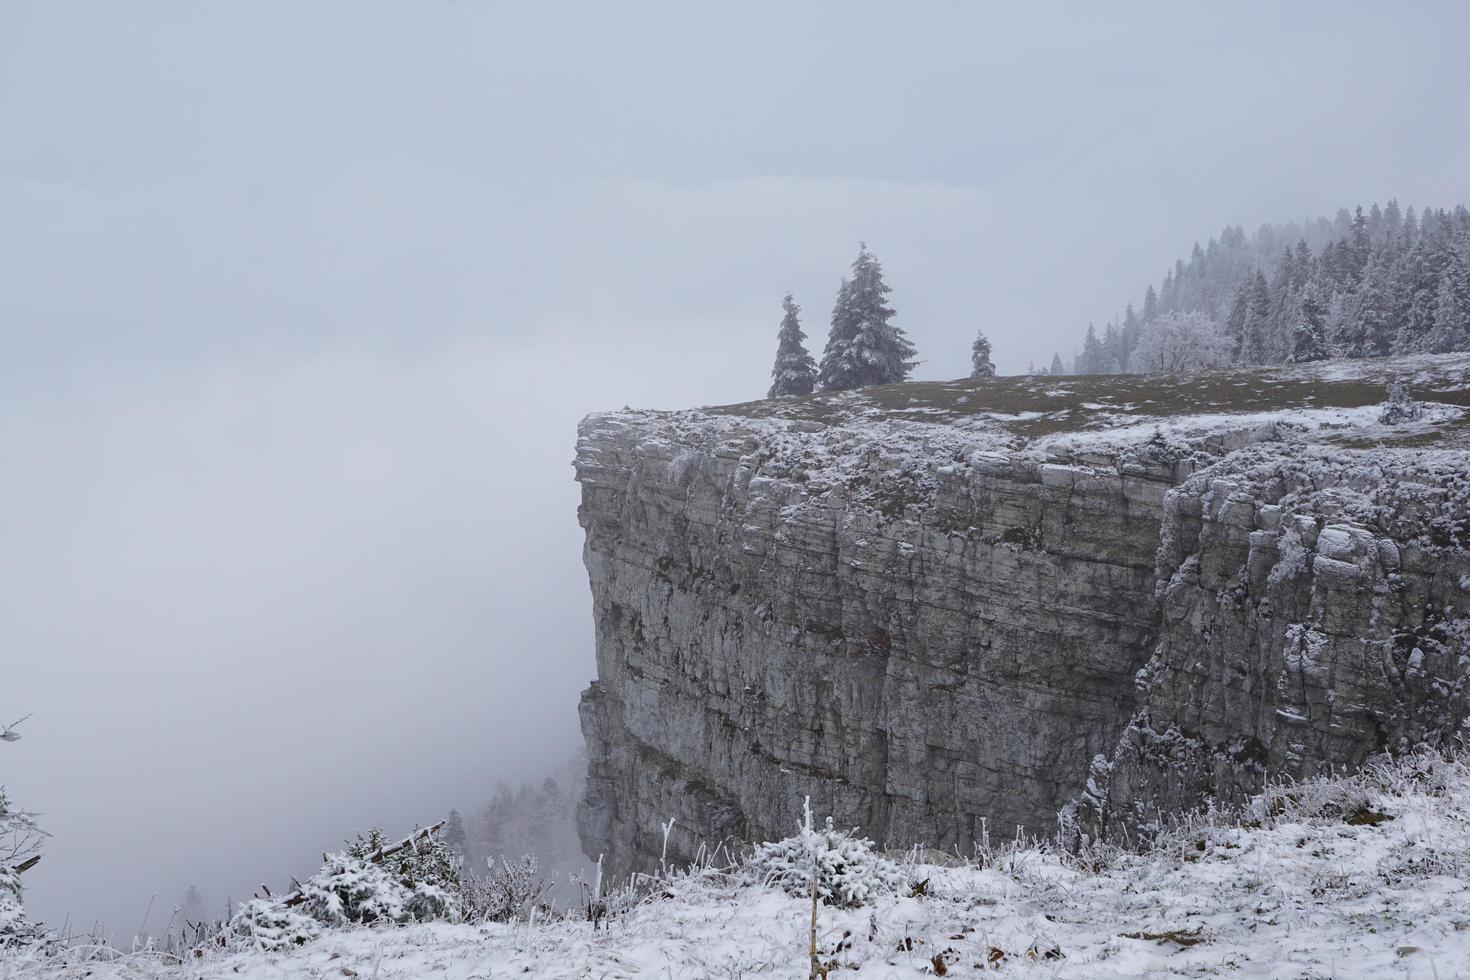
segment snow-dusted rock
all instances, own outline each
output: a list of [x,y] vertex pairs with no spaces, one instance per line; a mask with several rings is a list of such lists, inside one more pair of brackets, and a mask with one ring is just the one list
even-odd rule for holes
[[[1465,717],[1470,514],[1470,356],[1182,378],[995,378],[675,413],[626,412],[592,416],[581,425],[576,463],[596,626],[598,678],[582,700],[590,779],[579,822],[585,847],[615,870],[656,866],[664,845],[660,825],[675,818],[669,854],[689,858],[701,844],[783,837],[803,799],[888,846],[967,847],[990,832],[1052,832],[1061,809],[1110,833],[1146,829],[1164,813],[1253,792],[1265,778],[1359,764],[1374,751],[1454,736]],[[1376,421],[1385,378],[1412,376],[1423,416],[1389,428]],[[1115,763],[1087,796],[1089,772],[1097,756]],[[1422,650],[1422,673],[1406,672],[1410,650]]]

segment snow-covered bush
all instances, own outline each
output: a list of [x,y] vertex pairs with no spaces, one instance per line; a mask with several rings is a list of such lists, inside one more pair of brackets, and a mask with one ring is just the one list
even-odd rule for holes
[[747,871],[762,883],[778,886],[792,895],[810,895],[814,867],[817,873],[817,896],[826,904],[849,908],[865,904],[877,896],[895,891],[904,884],[904,876],[898,865],[873,851],[873,842],[857,835],[856,831],[835,830],[830,816],[822,829],[815,829],[808,800],[797,834],[779,841],[761,844],[747,862]]
[[256,898],[242,905],[228,923],[229,940],[237,944],[267,952],[277,952],[305,944],[317,938],[321,931],[317,922],[310,917],[271,899]]
[[20,900],[21,887],[19,876],[8,867],[0,865],[0,949],[10,946],[28,945],[41,937],[40,929],[27,918]]
[[460,890],[427,883],[420,882],[410,890],[405,905],[405,909],[411,917],[419,921],[441,920],[446,921],[456,921],[461,917],[462,905]]
[[463,913],[466,920],[478,922],[503,922],[515,918],[525,918],[539,903],[549,887],[541,874],[537,859],[532,855],[527,855],[517,860],[504,861],[492,866],[487,876],[466,875],[462,883]]
[[1379,416],[1379,421],[1384,424],[1393,425],[1408,421],[1416,421],[1423,416],[1423,404],[1412,400],[1407,384],[1392,383],[1387,386],[1387,397]]
[[[38,825],[35,813],[15,808],[0,786],[0,947],[28,945],[42,938],[43,930],[26,916],[21,900],[22,888],[20,873],[40,858],[42,840],[49,835]],[[0,725],[0,741],[15,742],[21,737],[15,730],[22,720],[6,725]]]
[[327,855],[323,867],[302,886],[303,908],[316,921],[329,926],[339,926],[354,923],[366,924],[404,921],[410,914],[407,907],[412,894],[381,865],[371,863],[344,851]]
[[[438,833],[429,833],[422,837],[413,837],[408,848],[383,856],[380,865],[410,892],[421,885],[430,885],[452,893],[458,891],[460,882],[459,858]],[[359,836],[349,844],[347,854],[368,862],[375,853],[385,850],[393,844],[380,828],[372,828],[366,837]]]

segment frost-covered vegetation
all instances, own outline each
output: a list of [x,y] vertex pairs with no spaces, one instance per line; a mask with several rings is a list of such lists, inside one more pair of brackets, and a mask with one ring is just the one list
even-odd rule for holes
[[1158,289],[1149,286],[1139,309],[1130,304],[1119,321],[1108,323],[1101,334],[1091,325],[1072,366],[1074,375],[1200,370],[1235,365],[1303,363],[1332,358],[1365,358],[1426,352],[1441,353],[1470,349],[1470,212],[1462,204],[1452,209],[1403,209],[1392,199],[1385,207],[1339,211],[1334,219],[1263,226],[1252,235],[1233,225],[1169,269]]
[[759,845],[746,864],[748,872],[761,883],[778,887],[793,895],[815,895],[823,903],[844,908],[855,908],[869,903],[879,896],[891,894],[902,885],[904,878],[898,865],[873,851],[873,843],[855,831],[835,830],[831,816],[820,829],[814,825],[808,800],[803,821],[795,836]]
[[[20,808],[11,801],[4,788],[0,785],[0,950],[29,945],[39,941],[44,934],[40,927],[29,919],[22,904],[23,885],[21,875],[40,860],[42,843],[47,835],[38,823],[36,814]],[[0,742],[10,743],[19,740],[20,736],[16,729],[25,718],[0,727]]]
[[886,304],[890,288],[885,282],[880,262],[863,243],[851,268],[851,276],[842,280],[833,309],[827,341],[819,366],[808,353],[799,318],[799,309],[788,292],[783,301],[784,315],[778,335],[778,348],[768,398],[809,395],[817,386],[824,391],[840,391],[907,380],[915,364],[915,349],[902,327],[892,321],[896,311]]
[[872,888],[860,901],[822,905],[817,918],[817,964],[832,976],[1023,976],[1096,978],[1242,975],[1268,977],[1460,976],[1470,955],[1470,768],[1465,759],[1424,752],[1372,765],[1359,774],[1272,787],[1240,814],[1201,813],[1181,820],[1143,854],[1093,845],[1076,852],[1047,841],[1019,840],[949,856],[917,851],[883,856],[809,828],[751,861],[726,868],[710,861],[607,891],[590,919],[587,907],[530,909],[503,922],[391,922],[320,929],[253,904],[258,929],[287,939],[275,953],[240,942],[181,962],[156,953],[108,954],[78,949],[12,949],[0,963],[0,975],[98,978],[442,976],[450,980],[509,975],[551,978],[808,977],[811,904],[808,895],[759,873],[775,852],[780,866],[796,869],[814,836],[854,858],[891,865],[894,887]]

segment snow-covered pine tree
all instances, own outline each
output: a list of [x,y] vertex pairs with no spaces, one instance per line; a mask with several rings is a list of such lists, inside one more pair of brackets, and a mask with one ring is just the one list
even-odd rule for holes
[[891,893],[903,887],[905,880],[902,868],[876,851],[872,841],[858,835],[857,831],[837,831],[830,816],[819,829],[814,823],[808,797],[796,835],[777,841],[760,844],[745,862],[745,873],[762,885],[779,888],[797,897],[814,893],[825,905],[843,908],[855,908],[873,901],[877,896]]
[[[460,881],[458,856],[439,833],[428,833],[421,837],[416,837],[411,846],[383,858],[379,865],[409,891],[422,884],[453,890],[458,890]],[[366,863],[374,853],[383,850],[393,843],[380,828],[371,828],[366,838],[360,835],[348,845],[345,855]]]
[[1131,370],[1132,353],[1136,349],[1140,326],[1140,321],[1131,302],[1126,308],[1120,335],[1122,360],[1121,364],[1122,370],[1126,373]]
[[[1450,336],[1435,313],[1445,299],[1463,322],[1470,310],[1470,209],[1403,209],[1391,200],[1387,206],[1340,210],[1335,218],[1264,226],[1249,237],[1239,226],[1229,226],[1206,246],[1194,248],[1188,262],[1178,261],[1167,271],[1159,291],[1149,287],[1141,316],[1125,317],[1118,333],[1118,352],[1104,335],[1102,345],[1124,371],[1141,370],[1135,353],[1144,322],[1175,312],[1201,312],[1225,334],[1234,364],[1273,364],[1295,360],[1298,317],[1307,284],[1313,283],[1323,315],[1327,356],[1364,357],[1466,348],[1470,338],[1457,330]],[[1087,370],[1085,355],[1076,360],[1077,370]],[[1448,292],[1441,288],[1445,275],[1453,280]]]
[[816,363],[805,346],[806,334],[802,331],[799,319],[799,306],[794,303],[792,294],[788,292],[783,299],[784,314],[778,334],[778,348],[772,372],[772,385],[767,394],[768,398],[809,395],[813,392],[816,382]]
[[466,856],[466,834],[462,817],[457,809],[451,809],[446,821],[442,834],[444,842],[462,861]]
[[[35,814],[12,806],[2,787],[0,787],[0,949],[10,946],[27,945],[40,940],[43,934],[41,928],[29,920],[21,903],[22,887],[20,875],[40,859],[42,841],[48,835],[37,823]],[[0,726],[0,741],[13,742],[21,737],[14,731],[19,722]]]
[[1225,336],[1229,343],[1233,360],[1239,362],[1244,343],[1245,333],[1245,323],[1250,311],[1252,279],[1245,279],[1237,289],[1229,311],[1223,322]]
[[1351,327],[1350,356],[1365,357],[1383,356],[1390,352],[1395,334],[1392,323],[1393,303],[1389,282],[1390,272],[1377,255],[1371,255],[1362,268]]
[[1054,354],[1050,367],[1050,375],[1057,376],[1065,374],[1064,366],[1058,352]]
[[996,372],[995,367],[991,359],[992,348],[990,342],[983,332],[978,332],[972,347],[972,378],[993,377]]
[[1460,307],[1450,275],[1441,278],[1433,311],[1433,325],[1428,337],[1428,349],[1435,353],[1443,353],[1470,348],[1470,318]]
[[1268,342],[1269,320],[1272,304],[1269,284],[1264,274],[1258,269],[1249,284],[1245,312],[1245,318],[1241,330],[1241,344],[1235,356],[1236,363],[1252,365],[1266,363],[1268,352]]
[[1099,374],[1104,370],[1105,360],[1102,345],[1098,337],[1094,326],[1089,324],[1079,362],[1077,366],[1077,373],[1086,375]]
[[319,937],[321,932],[318,922],[310,916],[267,898],[255,898],[243,904],[229,921],[225,931],[227,937],[238,946],[263,952],[279,952],[303,945]]
[[1152,284],[1147,287],[1144,301],[1142,319],[1145,323],[1155,318],[1159,312],[1159,306],[1157,294]]
[[896,312],[885,304],[890,289],[884,281],[879,260],[860,242],[860,251],[852,266],[852,277],[842,281],[833,311],[828,339],[819,370],[819,386],[826,391],[848,390],[869,385],[894,383],[907,380],[914,365],[915,349],[901,328],[891,322]]
[[1329,353],[1325,337],[1325,311],[1317,298],[1316,291],[1309,284],[1302,298],[1292,339],[1293,348],[1290,360],[1295,363],[1305,363],[1325,359]]

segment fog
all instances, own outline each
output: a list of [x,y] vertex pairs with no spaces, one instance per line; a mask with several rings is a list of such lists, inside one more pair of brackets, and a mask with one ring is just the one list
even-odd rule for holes
[[1095,5],[366,3],[80,3],[40,0],[0,6],[0,722],[32,712],[20,742],[0,748],[0,781],[54,833],[42,864],[26,875],[28,907],[45,921],[131,934],[155,892],[154,928],[192,883],[215,905],[312,870],[321,850],[374,823],[394,832],[482,803],[497,780],[539,777],[577,751],[576,696],[595,671],[570,459],[580,416],[623,405],[670,407],[744,400],[764,394],[783,292],[794,291],[814,346],[859,239],[880,256],[925,379],[963,375],[976,328],[990,335],[1003,374],[1071,352],[1089,321],[1103,322],[1222,225],[1314,216],[1375,199],[1444,206],[1470,199],[1470,132],[1456,120],[1470,83],[1463,4],[1131,5],[1125,15]]

